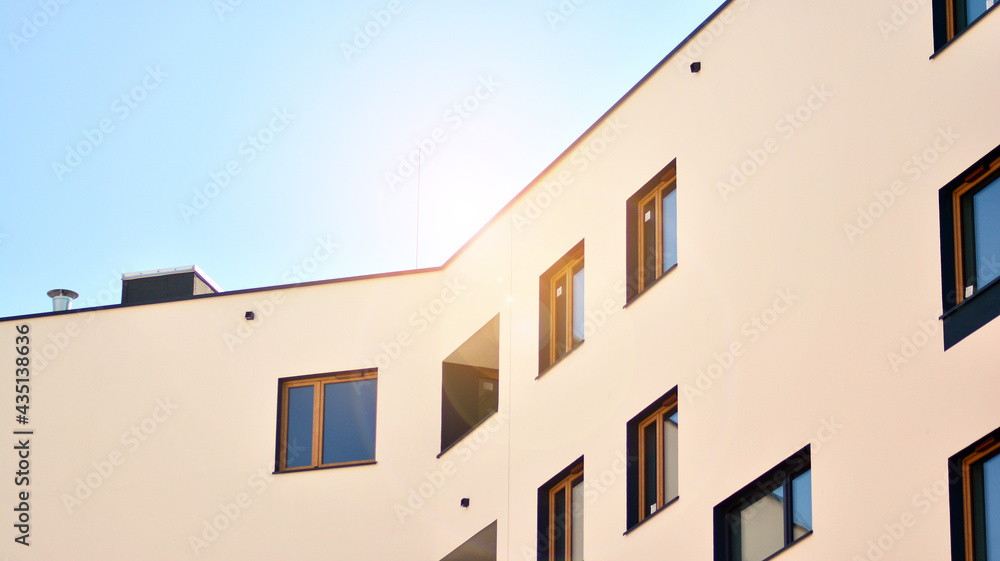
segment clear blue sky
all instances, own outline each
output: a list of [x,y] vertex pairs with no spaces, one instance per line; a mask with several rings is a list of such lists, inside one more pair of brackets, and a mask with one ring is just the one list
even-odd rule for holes
[[[417,239],[416,174],[399,162],[424,145],[420,185],[419,267],[440,265],[720,4],[721,0],[611,2],[607,0],[264,2],[257,0],[208,0],[147,3],[38,0],[0,3],[0,127],[0,317],[50,311],[49,288],[68,288],[81,293],[75,308],[120,302],[120,274],[197,263],[224,291],[414,268]],[[301,270],[314,255],[323,256],[312,271]]]

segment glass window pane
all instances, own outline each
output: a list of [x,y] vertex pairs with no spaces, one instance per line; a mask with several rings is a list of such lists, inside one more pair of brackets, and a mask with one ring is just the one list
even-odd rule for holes
[[310,386],[288,388],[288,395],[286,416],[286,436],[285,467],[290,468],[308,466],[312,464],[312,458],[314,387]]
[[323,436],[322,463],[326,464],[375,459],[376,399],[376,379],[351,382],[327,383],[324,387]]
[[668,502],[677,497],[679,493],[678,478],[678,435],[677,412],[665,419],[663,427],[664,443],[664,501]]
[[984,520],[986,551],[986,559],[990,561],[1000,560],[1000,454],[983,463],[984,495]]
[[656,277],[656,257],[658,249],[656,242],[657,221],[656,216],[655,199],[651,199],[642,207],[640,217],[641,243],[642,253],[639,258],[643,261],[640,263],[643,280],[643,286],[648,286]]
[[566,554],[566,492],[564,487],[554,494],[553,499],[554,514],[553,518],[549,523],[553,526],[550,530],[553,535],[550,545],[555,561],[566,561],[565,552]]
[[573,302],[572,319],[573,341],[574,346],[584,340],[584,322],[585,318],[584,303],[584,269],[581,267],[573,276]]
[[572,490],[571,511],[572,515],[571,556],[572,561],[583,561],[584,547],[583,543],[584,531],[584,521],[583,517],[584,503],[584,489],[582,478],[573,485]]
[[560,358],[566,353],[567,349],[566,337],[567,325],[567,289],[565,277],[561,275],[556,279],[555,290],[555,300],[553,308],[555,315],[554,338],[553,344],[555,349],[555,358]]
[[644,449],[643,468],[643,483],[644,487],[643,500],[643,507],[644,517],[654,513],[657,505],[657,493],[658,489],[657,474],[657,455],[658,453],[656,423],[651,423],[644,428],[642,437]]
[[1000,275],[1000,177],[973,196],[974,219],[975,229],[975,254],[977,273],[976,288],[982,287]]
[[779,487],[776,491],[764,496],[739,512],[741,561],[761,561],[784,547],[784,498],[783,487]]
[[993,5],[993,0],[967,0],[967,24],[971,24],[973,22],[985,13],[987,9]]
[[811,471],[807,471],[792,480],[792,504],[793,540],[795,540],[812,530],[812,515],[811,508],[812,504],[811,491]]
[[663,246],[662,269],[664,272],[671,267],[677,264],[677,241],[676,218],[676,189],[665,195],[662,200],[662,232]]

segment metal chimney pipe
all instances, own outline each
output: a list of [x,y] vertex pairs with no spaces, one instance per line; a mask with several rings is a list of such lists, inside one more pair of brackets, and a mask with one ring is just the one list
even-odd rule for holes
[[47,294],[53,301],[53,311],[65,311],[70,309],[72,300],[78,298],[79,294],[71,290],[63,289],[54,289],[47,292]]

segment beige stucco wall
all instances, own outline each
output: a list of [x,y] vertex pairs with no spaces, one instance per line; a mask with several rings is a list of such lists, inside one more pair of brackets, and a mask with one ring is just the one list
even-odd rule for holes
[[[499,559],[524,559],[535,547],[536,489],[558,471],[585,456],[587,559],[712,558],[712,507],[807,444],[812,443],[814,534],[780,556],[787,560],[861,558],[904,515],[915,524],[887,542],[893,559],[946,559],[949,554],[948,508],[942,491],[948,457],[1000,425],[994,353],[1000,322],[993,321],[947,352],[942,351],[938,189],[997,145],[1000,17],[992,13],[932,61],[931,6],[926,1],[894,32],[878,26],[893,16],[893,0],[813,3],[788,0],[737,0],[539,179],[442,270],[144,306],[0,322],[0,364],[11,365],[14,325],[30,324],[35,354],[52,344],[46,366],[32,374],[32,546],[0,546],[15,559],[438,559],[497,518]],[[379,366],[377,465],[273,475],[278,378],[367,367]],[[625,423],[674,385],[680,388],[680,500],[625,537]],[[497,313],[501,322],[499,415],[439,459],[441,361]],[[625,309],[625,200],[674,158],[677,162],[679,266]],[[586,239],[586,304],[590,325],[585,343],[537,380],[538,276],[581,239]],[[844,230],[898,180],[903,190],[861,234]],[[5,472],[0,511],[9,530],[15,489],[9,481],[15,457],[10,449],[0,457]],[[770,147],[766,160],[735,191],[719,188],[737,167]],[[930,343],[895,367],[888,358],[921,329],[931,332]],[[202,533],[226,504],[246,504],[214,539]],[[64,502],[89,477],[100,485],[70,509]],[[935,161],[917,174],[907,161],[936,145]],[[13,404],[13,387],[0,389],[0,404]],[[798,110],[805,117],[796,129],[785,116]],[[0,430],[15,431],[12,414],[4,414]],[[194,553],[190,537],[204,538],[208,547]],[[753,327],[754,317],[773,321],[765,330]],[[698,75],[687,70],[692,59],[704,64]],[[248,325],[242,315],[253,308],[259,318]],[[126,436],[134,426],[147,440]]]

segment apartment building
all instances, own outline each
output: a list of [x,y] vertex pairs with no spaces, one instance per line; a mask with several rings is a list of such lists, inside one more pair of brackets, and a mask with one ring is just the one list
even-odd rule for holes
[[838,3],[738,0],[726,2],[441,267],[250,290],[220,291],[201,269],[186,267],[125,275],[122,304],[0,319],[7,447],[0,505],[9,532],[1,552],[17,560],[85,559],[604,560],[1000,560],[1000,372],[994,346],[1000,337],[1000,111],[1000,22],[990,0],[850,0]]

